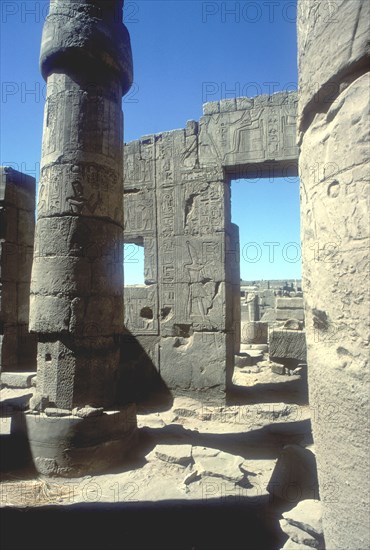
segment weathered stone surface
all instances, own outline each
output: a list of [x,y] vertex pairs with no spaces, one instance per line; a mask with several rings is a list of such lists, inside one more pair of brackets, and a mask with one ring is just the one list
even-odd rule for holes
[[279,321],[284,321],[290,319],[295,319],[299,321],[304,321],[304,313],[303,309],[277,309],[276,312],[276,320]]
[[136,435],[136,409],[134,405],[130,405],[119,411],[111,411],[107,414],[90,418],[79,418],[75,416],[60,416],[51,418],[42,413],[38,416],[26,413],[26,421],[28,437],[32,455],[36,469],[41,473],[45,475],[68,477],[77,477],[88,474],[101,472],[111,467],[120,465],[134,444]]
[[240,368],[253,365],[253,359],[249,354],[245,353],[241,353],[237,355],[235,355],[235,366],[239,368]]
[[285,322],[283,326],[284,329],[293,330],[302,330],[303,326],[303,324],[296,319],[294,317],[293,319],[289,319],[286,321]]
[[96,407],[86,406],[81,408],[75,407],[77,408],[72,409],[72,414],[81,418],[88,418],[92,417],[101,416],[103,413],[103,407]]
[[32,379],[36,376],[36,372],[14,373],[16,372],[2,372],[0,378],[1,384],[8,387],[15,388],[26,388],[32,386]]
[[283,530],[285,534],[289,536],[292,541],[299,545],[303,545],[310,548],[320,548],[320,544],[318,540],[314,537],[309,534],[305,531],[289,523],[284,519],[279,521],[281,529]]
[[283,517],[290,525],[295,526],[309,534],[317,538],[323,536],[322,517],[322,506],[321,501],[315,500],[307,499],[300,502],[292,510],[283,513]]
[[29,300],[35,219],[34,211],[35,207],[35,179],[8,167],[0,167],[0,219],[1,223],[0,232],[0,317],[1,329],[0,352],[0,370],[7,370],[34,369],[36,365],[36,341],[28,332]]
[[245,473],[240,468],[244,461],[242,457],[229,454],[222,451],[207,448],[197,447],[193,447],[193,457],[195,465],[194,467],[199,475],[203,477],[217,477],[237,483],[241,481],[245,477]]
[[276,300],[276,309],[286,309],[290,310],[297,309],[303,309],[303,298],[287,297],[277,297]]
[[370,546],[369,503],[364,472],[369,470],[368,444],[369,440],[369,383],[367,322],[369,305],[364,283],[368,277],[369,252],[368,214],[369,118],[369,56],[367,43],[370,5],[367,0],[341,1],[333,3],[328,18],[328,2],[320,1],[313,6],[309,0],[300,0],[298,14],[299,62],[300,81],[299,121],[301,196],[303,279],[307,341],[308,380],[311,406],[316,412],[312,420],[323,510],[323,525],[327,548],[365,548]]
[[192,462],[192,445],[157,445],[153,451],[146,456],[147,460],[159,459],[165,462],[179,464],[183,466],[186,466]]
[[[127,30],[122,22],[123,0],[109,2],[77,0],[70,2],[53,0],[44,25],[40,60],[41,72],[47,83],[42,152],[37,212],[38,218],[32,272],[30,311],[30,328],[38,337],[38,371],[36,393],[31,403],[39,411],[48,411],[37,416],[28,415],[26,419],[31,449],[37,471],[47,475],[79,475],[110,466],[126,453],[133,440],[136,428],[135,409],[128,406],[124,411],[102,415],[103,408],[110,408],[116,404],[117,383],[120,353],[119,335],[123,333],[123,159],[123,125],[122,98],[132,84],[132,63],[130,41]],[[75,416],[55,416],[51,432],[49,415],[60,409],[71,410],[77,408]],[[24,220],[19,219],[19,233],[26,230]]]
[[277,363],[271,362],[270,365],[271,371],[276,374],[280,375],[284,375],[285,373],[285,369],[284,365]]
[[109,407],[114,402],[116,390],[117,371],[116,366],[118,362],[120,353],[119,345],[115,342],[114,338],[93,338],[71,339],[71,337],[53,341],[39,342],[38,349],[38,363],[37,392],[44,396],[48,396],[49,400],[57,407],[71,410],[75,407],[84,407],[87,403],[95,407]]
[[207,391],[209,396],[226,390],[227,375],[226,370],[227,366],[224,354],[224,349],[230,346],[230,353],[233,353],[233,344],[232,335],[208,332],[203,333],[195,332],[190,338],[176,337],[167,337],[162,339],[161,349],[167,360],[161,363],[160,373],[162,378],[169,387],[193,391]]
[[[315,115],[319,105],[324,104],[327,110],[340,92],[342,83],[350,81],[357,72],[368,71],[368,22],[370,18],[370,7],[367,0],[354,0],[350,3],[343,0],[339,0],[331,4],[321,0],[313,4],[308,0],[300,0],[298,15],[299,70],[300,106],[300,124],[304,124],[304,116]],[[334,37],[341,37],[340,44]]]
[[[240,334],[240,282],[238,230],[231,221],[229,177],[236,171],[241,178],[250,165],[265,163],[262,171],[283,174],[287,169],[295,171],[298,152],[295,142],[296,94],[281,93],[261,98],[239,98],[204,104],[204,115],[199,122],[189,121],[186,128],[144,137],[125,145],[124,190],[125,242],[144,245],[145,267],[145,286],[125,288],[125,326],[137,340],[171,389],[177,391],[201,391],[212,384],[220,399],[231,380],[235,352],[239,353]],[[247,342],[267,343],[267,324],[253,327],[253,334]],[[178,358],[183,368],[177,369],[175,347],[178,351]],[[133,361],[129,359],[125,367],[129,372]],[[198,357],[201,361],[202,377],[198,368]],[[253,320],[258,322],[258,315],[252,314]],[[254,296],[254,308],[259,305]],[[154,337],[143,341],[142,336]],[[218,367],[214,360],[218,354]]]
[[241,322],[241,344],[263,344],[267,343],[268,335],[268,324],[264,322],[258,321],[252,321],[248,322]]
[[270,358],[274,360],[285,359],[294,359],[302,361],[306,361],[306,346],[305,331],[298,331],[294,330],[273,328],[269,332],[269,344],[270,348],[269,350]]
[[69,416],[71,415],[71,411],[67,409],[52,408],[46,407],[43,412],[46,416],[51,417],[57,417],[55,418]]
[[286,543],[284,545],[281,550],[307,550],[311,547],[309,547],[303,544],[294,542],[292,539],[288,539]]
[[61,0],[53,1],[44,26],[40,65],[47,86],[41,170],[38,200],[38,217],[32,273],[30,327],[39,337],[37,391],[57,407],[69,409],[88,404],[108,407],[114,404],[119,355],[119,343],[114,337],[123,330],[123,267],[122,246],[123,242],[122,121],[122,97],[132,83],[132,67],[130,43],[127,31],[118,15],[123,6],[122,0],[114,3],[92,0],[88,6],[82,0],[67,4]]

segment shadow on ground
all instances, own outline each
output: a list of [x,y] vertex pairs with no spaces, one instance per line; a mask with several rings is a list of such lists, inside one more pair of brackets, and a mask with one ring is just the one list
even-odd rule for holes
[[284,543],[286,538],[278,528],[276,503],[272,506],[268,496],[255,498],[236,497],[187,502],[167,501],[160,503],[121,503],[104,505],[88,504],[63,507],[42,507],[21,512],[17,510],[8,508],[2,510],[2,521],[6,528],[1,530],[1,550],[51,550],[150,550],[278,550]]

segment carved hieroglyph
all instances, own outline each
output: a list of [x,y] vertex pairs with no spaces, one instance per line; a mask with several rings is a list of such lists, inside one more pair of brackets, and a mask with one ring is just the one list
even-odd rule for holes
[[221,397],[231,379],[234,353],[240,349],[240,283],[238,229],[231,222],[230,177],[248,177],[250,170],[261,169],[261,175],[268,170],[271,175],[296,175],[298,150],[295,145],[296,94],[280,93],[270,97],[242,98],[206,104],[201,122],[189,121],[184,129],[149,136],[125,145],[124,192],[125,242],[144,244],[146,286],[125,288],[125,321],[128,328],[150,355],[154,351],[146,348],[148,342],[153,343],[144,335],[157,335],[159,343],[159,372],[168,386],[177,390],[208,390],[206,394]]
[[129,89],[132,79],[131,49],[127,31],[122,22],[122,1],[77,1],[52,0],[44,29],[41,56],[41,71],[47,82],[47,99],[45,109],[41,172],[38,201],[38,216],[32,277],[30,327],[39,336],[37,396],[46,396],[54,406],[68,409],[82,405],[109,406],[113,404],[119,356],[119,343],[116,335],[123,331],[123,268],[122,245],[123,241],[122,170],[123,125],[122,96]]

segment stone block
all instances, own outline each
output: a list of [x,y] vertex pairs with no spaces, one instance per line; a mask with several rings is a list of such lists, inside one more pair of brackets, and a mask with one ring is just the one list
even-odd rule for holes
[[154,459],[158,459],[165,462],[186,466],[192,462],[192,445],[157,445],[150,454],[145,457],[149,461]]
[[253,108],[254,104],[254,102],[253,98],[245,97],[240,97],[236,98],[236,109],[239,110],[247,110]]
[[57,407],[71,410],[75,407],[82,407],[86,405],[111,407],[115,400],[118,361],[120,352],[119,345],[114,342],[113,338],[106,338],[84,339],[80,341],[67,338],[63,341],[57,340],[53,342],[40,342],[38,346],[38,354],[37,363],[38,367],[37,394],[48,397],[50,403]]
[[299,321],[304,321],[304,310],[302,309],[277,309],[276,312],[276,320],[279,321],[284,321],[290,319],[295,319]]
[[0,336],[0,371],[12,370],[16,370],[18,365],[17,350],[18,341],[17,330],[17,325],[5,325],[2,329],[2,333]]
[[282,531],[294,542],[298,545],[302,545],[305,549],[308,548],[315,548],[319,549],[324,550],[324,546],[314,537],[308,533],[301,529],[289,523],[284,519],[279,521]]
[[17,286],[15,282],[3,282],[0,285],[0,321],[6,324],[12,324],[17,323]]
[[34,244],[35,224],[35,216],[34,211],[18,210],[18,230],[17,232],[18,236],[17,241],[19,244],[29,246],[33,248]]
[[64,333],[68,332],[80,337],[87,336],[106,336],[123,333],[123,300],[121,296],[107,296],[73,297],[34,295],[30,295],[30,331],[46,334]]
[[0,378],[1,384],[10,388],[30,388],[32,385],[32,379],[36,376],[36,372],[2,372]]
[[161,356],[160,373],[163,380],[170,389],[177,390],[201,392],[206,398],[208,391],[210,399],[213,394],[223,400],[228,379],[231,375],[233,364],[233,335],[216,332],[194,332],[189,338],[177,337],[167,337],[161,339]]
[[4,240],[9,243],[18,243],[18,221],[17,223],[18,215],[18,210],[16,207],[8,205],[6,206],[0,206],[1,225],[0,228],[0,238]]
[[276,309],[286,309],[290,310],[295,309],[303,309],[304,305],[303,298],[299,298],[293,297],[292,298],[286,297],[277,297],[276,300]]
[[[114,263],[122,263],[123,259],[123,235],[122,228],[114,224],[107,224],[104,220],[98,219],[80,218],[76,216],[65,216],[61,217],[43,218],[38,220],[36,229],[35,244],[35,258],[47,256],[68,256],[85,258],[93,265],[97,259],[104,258],[108,265]],[[56,233],[60,236],[57,240],[53,237]]]
[[303,499],[295,507],[288,511],[283,513],[283,517],[288,524],[295,526],[307,533],[311,533],[315,537],[323,537],[322,514],[322,502],[316,499]]
[[24,324],[28,325],[29,319],[29,311],[30,291],[30,287],[29,282],[17,283],[17,297],[18,301],[17,314],[17,323]]
[[203,114],[206,115],[211,115],[216,114],[220,112],[220,102],[218,101],[214,101],[216,102],[210,102],[203,104]]
[[0,166],[0,201],[2,201],[5,206],[10,205],[20,209],[31,211],[35,211],[35,191],[36,185],[35,178],[8,167]]
[[33,257],[33,246],[22,245],[18,245],[18,263],[17,278],[17,282],[30,284],[32,267]]
[[56,296],[31,295],[30,298],[30,310],[29,327],[31,332],[40,333],[53,333],[51,334],[68,332],[71,315],[71,308],[69,299],[63,298]]
[[271,360],[294,359],[301,361],[306,361],[306,338],[305,331],[300,331],[284,329],[275,329],[275,328],[269,331],[269,352]]
[[285,369],[284,365],[272,362],[270,364],[271,371],[276,374],[280,375],[284,375],[285,373]]
[[245,461],[242,457],[214,449],[198,447],[193,447],[193,458],[195,463],[194,468],[201,477],[214,477],[219,478],[237,483],[242,481],[247,474],[241,468]]
[[37,339],[37,335],[29,333],[28,323],[22,323],[18,322],[17,329],[17,342],[18,365],[19,369],[26,370],[36,370]]
[[233,99],[225,99],[220,101],[220,113],[228,112],[232,112],[236,110],[236,99],[232,98]]
[[18,271],[19,249],[17,244],[0,241],[0,276],[2,281],[12,282],[16,282],[18,278]]

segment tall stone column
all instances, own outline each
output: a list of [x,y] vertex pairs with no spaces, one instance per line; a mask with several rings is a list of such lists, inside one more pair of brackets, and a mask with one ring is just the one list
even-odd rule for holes
[[326,548],[349,550],[370,548],[368,483],[369,469],[369,371],[368,328],[369,314],[368,291],[369,245],[368,208],[367,204],[370,151],[369,142],[369,53],[368,46],[370,7],[368,0],[350,0],[324,1],[300,0],[298,16],[299,64],[300,89],[299,98],[299,125],[302,235],[303,255],[303,276],[307,346],[309,394],[321,497]]
[[[47,98],[45,112],[35,249],[31,283],[30,330],[38,334],[38,358],[37,393],[32,405],[39,410],[52,407],[69,411],[87,406],[110,408],[114,405],[119,357],[119,337],[123,328],[123,163],[122,159],[123,139],[122,97],[130,88],[132,81],[132,62],[129,35],[122,21],[123,0],[51,0],[50,11],[44,27],[40,61],[42,73],[47,82]],[[63,465],[52,466],[48,470],[63,470]]]

